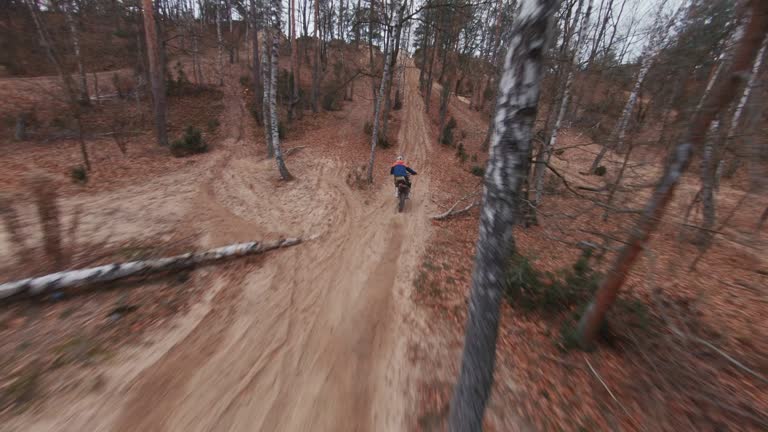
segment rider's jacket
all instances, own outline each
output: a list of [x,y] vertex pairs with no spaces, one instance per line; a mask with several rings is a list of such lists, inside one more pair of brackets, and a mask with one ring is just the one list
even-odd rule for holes
[[408,173],[416,175],[416,171],[407,166],[404,161],[397,160],[392,166],[390,170],[390,174],[399,177],[404,177],[408,175]]

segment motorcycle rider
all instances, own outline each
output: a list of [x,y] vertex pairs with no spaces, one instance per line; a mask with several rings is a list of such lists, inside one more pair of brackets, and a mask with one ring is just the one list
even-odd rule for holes
[[394,183],[396,187],[395,194],[397,198],[397,184],[400,179],[404,179],[409,188],[411,187],[411,183],[410,179],[409,174],[417,175],[417,172],[411,168],[407,166],[402,155],[399,155],[390,170],[390,174],[394,176]]

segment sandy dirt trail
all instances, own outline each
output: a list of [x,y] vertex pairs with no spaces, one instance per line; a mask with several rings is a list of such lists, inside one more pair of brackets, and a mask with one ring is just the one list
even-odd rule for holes
[[405,353],[412,333],[408,323],[418,319],[410,305],[410,287],[430,231],[429,170],[426,159],[431,146],[414,68],[408,68],[399,149],[420,172],[414,183],[414,192],[404,214],[396,214],[394,189],[387,177],[366,204],[361,194],[350,189],[338,173],[344,172],[340,161],[314,160],[293,163],[302,176],[296,181],[275,186],[273,162],[260,159],[242,137],[254,135],[242,123],[241,103],[235,94],[227,94],[224,126],[235,131],[222,146],[229,149],[212,158],[198,187],[176,198],[189,230],[205,232],[201,247],[279,234],[315,237],[306,243],[253,261],[229,264],[226,271],[212,267],[197,271],[196,282],[208,286],[204,299],[166,333],[153,336],[146,347],[133,347],[105,370],[108,386],[97,394],[82,394],[47,403],[41,412],[21,418],[16,430],[163,431],[254,431],[374,431],[406,429],[406,417],[416,398]]

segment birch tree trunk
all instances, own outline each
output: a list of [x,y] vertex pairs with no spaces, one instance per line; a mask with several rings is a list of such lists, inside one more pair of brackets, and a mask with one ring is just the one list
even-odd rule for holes
[[23,293],[30,295],[40,295],[48,291],[98,284],[136,276],[144,276],[157,273],[194,267],[229,258],[256,254],[299,244],[302,240],[293,238],[269,242],[254,242],[234,244],[198,253],[191,253],[158,259],[109,264],[91,268],[59,272],[39,277],[29,278],[7,283],[0,284],[0,299]]
[[64,7],[66,19],[71,35],[72,43],[78,69],[79,102],[84,105],[90,104],[90,100],[85,72],[83,64],[80,46],[79,33],[73,17],[74,4],[71,2]]
[[[702,247],[707,247],[713,236],[712,231],[716,222],[716,214],[715,191],[719,184],[720,173],[722,165],[722,157],[734,138],[743,112],[758,77],[768,41],[768,37],[763,40],[762,45],[753,64],[750,77],[734,110],[733,116],[725,138],[725,143],[718,144],[719,140],[717,136],[720,122],[714,121],[704,145],[700,178],[702,186],[700,196],[702,207],[702,229],[697,232],[697,243]],[[708,85],[705,94],[711,89],[710,84],[719,74],[721,67],[729,56],[726,50],[720,59],[720,63]],[[697,108],[700,109],[703,102],[703,97]]]
[[293,179],[285,164],[280,145],[279,128],[279,119],[277,101],[278,86],[279,56],[279,50],[281,30],[281,0],[272,0],[272,11],[273,26],[271,60],[271,69],[270,73],[271,77],[270,90],[270,109],[272,144],[279,173],[283,180],[290,180]]
[[258,33],[260,28],[259,24],[259,20],[256,9],[255,0],[249,0],[250,10],[250,19],[252,30],[251,34],[252,42],[252,66],[251,68],[252,80],[254,87],[255,95],[257,102],[260,98],[263,102],[263,92],[262,67],[260,62]]
[[224,82],[223,50],[224,46],[221,25],[222,16],[221,11],[221,4],[217,3],[215,6],[216,10],[216,20],[217,42],[217,63],[219,83],[220,86],[223,86]]
[[552,16],[557,8],[556,0],[524,0],[514,26],[499,85],[497,113],[493,120],[495,124],[487,167],[476,254],[469,300],[469,310],[460,373],[450,406],[449,430],[453,432],[481,431],[484,411],[492,388],[502,291],[509,259],[515,250],[513,231],[520,201],[520,189],[528,170],[528,158],[532,129],[537,110],[542,72],[542,60],[546,47]]
[[314,23],[314,42],[313,65],[312,78],[311,101],[311,106],[313,113],[317,113],[319,110],[319,91],[320,79],[319,75],[320,71],[320,43],[318,31],[320,26],[319,1],[321,0],[314,0],[314,14],[315,18]]
[[[622,114],[612,134],[608,145],[604,145],[594,160],[590,168],[590,173],[595,173],[605,155],[610,148],[616,149],[620,151],[624,150],[624,141],[629,120],[636,104],[641,87],[647,74],[654,62],[666,38],[666,34],[675,20],[671,19],[666,26],[659,24],[654,31],[647,45],[645,46],[641,55],[641,66],[632,89],[622,112]],[[666,2],[660,2],[656,13],[655,22],[660,22],[661,14]]]
[[[391,93],[392,83],[396,72],[391,72],[386,84],[386,88],[384,94],[384,110],[382,118],[382,136],[386,138],[388,131],[388,125],[389,115],[391,108]],[[406,0],[401,6],[398,12],[398,21],[396,22],[395,35],[395,48],[391,58],[390,71],[394,71],[397,63],[397,58],[399,54],[402,25],[400,20],[409,1]]]
[[[379,93],[375,103],[371,141],[371,149],[367,173],[367,179],[369,184],[373,184],[373,172],[375,157],[375,152],[378,141],[379,123],[379,114],[381,110],[382,100],[385,96],[385,87],[390,75],[391,57],[391,52],[388,48],[390,46],[385,45],[384,57],[385,55],[383,75],[379,85]],[[398,22],[402,20],[402,16],[404,7],[400,7],[398,14]]]
[[595,296],[579,322],[578,335],[581,345],[585,347],[591,346],[610,306],[613,304],[628,274],[651,234],[658,225],[666,207],[673,197],[675,189],[682,175],[689,165],[692,149],[703,144],[711,124],[733,99],[749,70],[760,48],[762,40],[768,33],[768,3],[755,1],[751,3],[752,12],[750,21],[740,42],[727,78],[721,81],[711,99],[707,101],[701,111],[692,122],[689,128],[686,139],[676,146],[669,157],[666,169],[639,219],[633,228],[627,241],[597,291]]
[[166,126],[166,98],[163,79],[163,68],[158,45],[157,26],[154,15],[154,11],[152,0],[142,0],[147,56],[149,60],[149,68],[152,94],[153,98],[153,112],[155,120],[155,127],[158,144],[161,146],[167,146],[168,142]]
[[294,110],[299,100],[300,72],[300,67],[298,63],[298,41],[295,20],[295,15],[296,9],[295,4],[296,0],[289,0],[289,16],[292,31],[290,39],[291,47],[292,88],[292,98],[289,107],[289,119],[293,118],[295,114]]
[[575,64],[579,60],[577,58],[589,20],[593,5],[593,1],[589,0],[585,14],[582,17],[583,0],[578,3],[576,14],[576,22],[578,26],[575,42],[570,54],[568,68],[566,74],[566,79],[558,112],[555,122],[549,135],[549,139],[537,157],[537,162],[534,168],[534,196],[530,221],[535,224],[536,216],[536,209],[541,202],[543,192],[544,180],[544,174],[546,170],[546,166],[550,161],[553,150],[556,144],[559,132],[570,100]]
[[428,113],[430,112],[433,82],[433,70],[436,57],[438,51],[438,47],[440,32],[439,30],[435,30],[435,40],[432,51],[432,55],[430,60],[426,86],[424,92],[425,112]]
[[271,103],[271,87],[272,83],[271,76],[271,66],[269,44],[269,37],[270,33],[267,25],[264,25],[262,39],[262,72],[263,82],[262,101],[263,121],[265,137],[265,142],[267,146],[267,157],[270,158],[274,157],[274,145],[271,130]]

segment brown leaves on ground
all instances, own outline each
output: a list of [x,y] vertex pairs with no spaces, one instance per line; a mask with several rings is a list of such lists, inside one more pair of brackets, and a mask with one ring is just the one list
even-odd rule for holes
[[[682,214],[698,187],[695,174],[688,175],[639,265],[634,268],[621,295],[622,302],[641,311],[645,320],[637,321],[636,310],[615,308],[611,317],[611,339],[603,342],[596,352],[562,351],[561,327],[568,316],[552,319],[504,304],[498,344],[495,386],[485,420],[504,430],[759,430],[768,426],[768,386],[724,355],[759,375],[767,376],[768,341],[763,287],[768,281],[764,251],[767,239],[752,228],[765,205],[764,196],[742,201],[744,182],[737,178],[723,185],[718,196],[719,215],[734,214],[692,272],[689,267],[702,249],[684,240],[686,227],[681,225]],[[467,214],[433,224],[435,231],[414,284],[414,300],[428,312],[428,328],[435,346],[417,356],[429,372],[420,385],[420,405],[415,430],[442,430],[459,364],[479,213],[478,208]],[[554,271],[571,265],[579,255],[578,242],[585,241],[605,247],[603,259],[594,265],[605,270],[632,220],[632,214],[610,214],[607,222],[602,220],[604,211],[589,199],[605,199],[598,193],[581,190],[582,198],[571,194],[559,178],[549,175],[538,227],[516,229],[515,236],[518,249],[541,271]],[[567,150],[555,156],[553,164],[575,190],[578,186],[598,188],[611,181],[624,155],[613,155],[607,161],[608,179],[583,175],[598,148],[578,131],[565,130],[558,145]],[[438,209],[446,209],[477,185],[478,180],[455,154],[455,148],[439,145],[432,157],[435,185],[433,198]],[[659,172],[661,153],[642,149],[633,155],[630,172],[614,204],[617,208],[641,208],[649,191],[643,184],[652,184]],[[479,154],[477,164],[484,167],[485,153],[479,148],[486,133],[487,115],[468,110],[468,106],[453,97],[449,112],[458,122],[457,131],[467,131],[462,143],[468,155]],[[437,136],[438,98],[435,91],[432,116],[433,136]],[[695,216],[688,224],[699,223]]]

